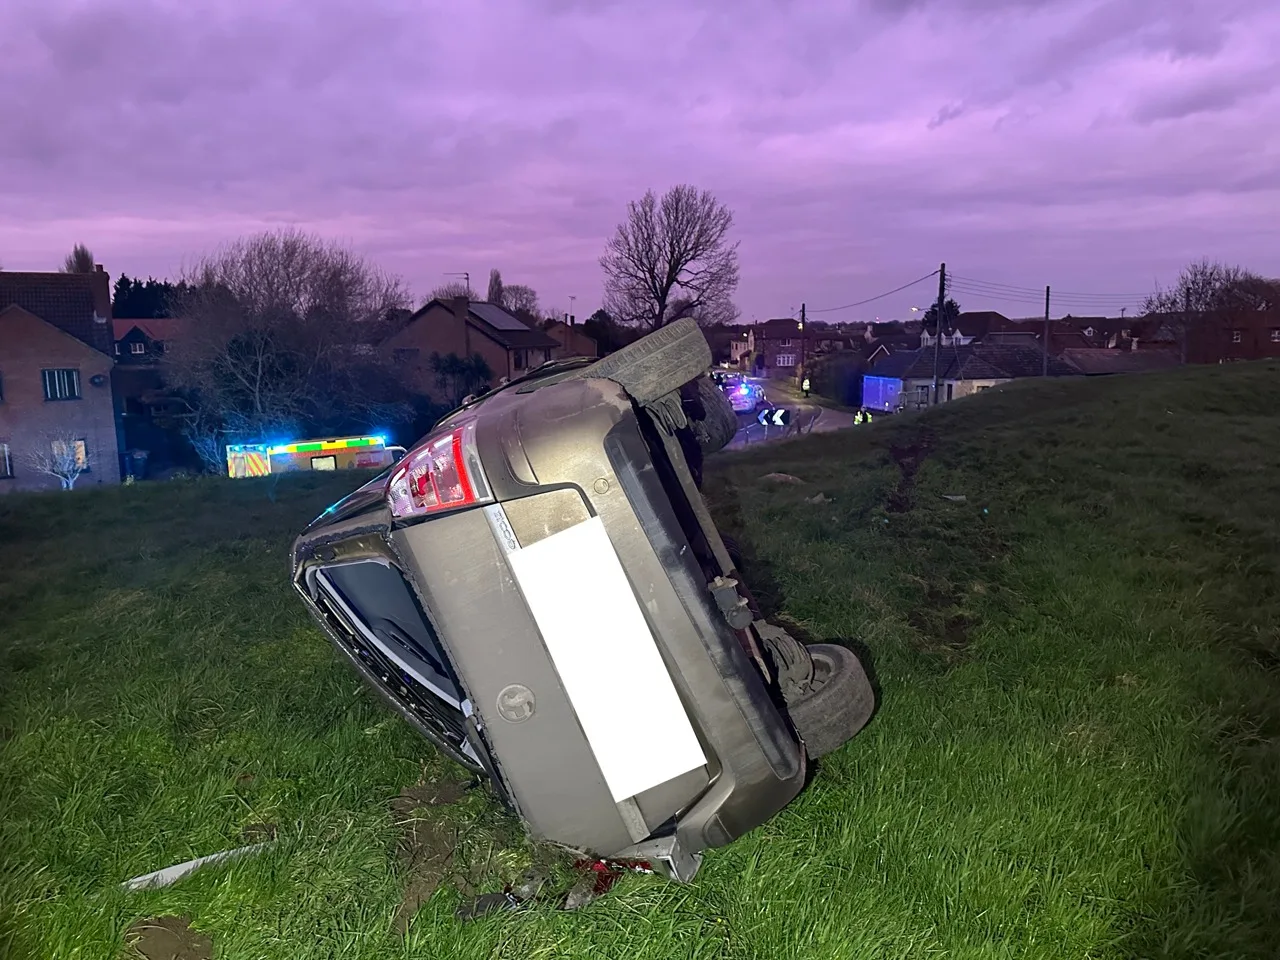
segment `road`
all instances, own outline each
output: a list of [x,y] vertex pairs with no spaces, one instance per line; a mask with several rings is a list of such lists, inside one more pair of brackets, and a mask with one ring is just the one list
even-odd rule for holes
[[853,427],[853,414],[829,408],[812,398],[805,399],[791,384],[757,378],[749,378],[764,387],[772,408],[783,407],[791,412],[791,422],[788,428],[774,427],[766,428],[759,425],[754,415],[739,414],[740,429],[726,449],[732,449],[814,432],[826,432]]

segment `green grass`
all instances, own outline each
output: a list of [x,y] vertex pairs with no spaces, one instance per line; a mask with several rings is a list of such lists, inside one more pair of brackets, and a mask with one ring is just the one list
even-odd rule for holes
[[[403,887],[387,800],[421,776],[457,776],[422,742],[380,708],[328,649],[287,587],[286,551],[293,534],[344,489],[343,477],[190,482],[0,500],[0,957],[118,958],[127,926],[142,916],[177,912],[214,939],[216,957],[967,958],[1274,958],[1280,936],[1280,587],[1280,367],[1273,363],[1100,381],[1030,383],[860,428],[722,456],[708,474],[708,496],[721,523],[745,543],[748,576],[765,603],[819,638],[860,639],[872,652],[884,701],[870,728],[823,764],[810,788],[768,825],[709,857],[692,886],[634,877],[578,915],[541,908],[463,924],[452,917],[458,894],[440,889],[402,941],[389,932]],[[281,841],[272,853],[203,872],[167,890],[124,895],[116,884],[131,876],[240,843],[245,827],[278,823]],[[471,795],[457,814],[477,851],[503,830],[485,797]],[[910,486],[891,451],[924,440],[930,445]],[[494,860],[495,883],[522,860],[518,846]],[[759,479],[774,470],[803,478],[799,487]]]

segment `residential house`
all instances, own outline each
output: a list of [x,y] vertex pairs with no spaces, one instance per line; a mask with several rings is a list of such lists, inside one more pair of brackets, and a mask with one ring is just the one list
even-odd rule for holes
[[1180,364],[1180,357],[1175,350],[1160,348],[1140,349],[1136,345],[1129,349],[1099,347],[1063,349],[1061,358],[1087,376],[1093,376],[1148,372],[1173,368]]
[[139,477],[185,462],[189,458],[187,446],[173,425],[184,410],[170,392],[166,380],[165,351],[179,331],[180,321],[174,318],[141,319],[115,318],[113,322],[116,364],[113,376],[113,388],[120,417],[126,473]]
[[865,325],[862,335],[868,363],[875,363],[893,354],[919,349],[921,327],[917,324],[904,324],[896,321],[883,323],[869,323]]
[[755,339],[757,348],[755,366],[763,375],[776,378],[795,378],[798,368],[804,361],[809,350],[807,342],[808,332],[803,329],[801,323],[793,318],[778,318],[765,321],[757,326]]
[[1184,315],[1180,314],[1156,315],[1146,319],[1159,321],[1159,336],[1175,345],[1185,363],[1206,364],[1247,361],[1280,357],[1280,309],[1274,308],[1270,310],[1242,310],[1225,315],[1199,314]]
[[467,357],[478,355],[484,359],[495,381],[513,379],[550,360],[563,345],[543,331],[534,329],[498,305],[459,297],[448,300],[433,299],[412,314],[401,328],[384,340],[379,348],[401,373],[406,383],[426,396],[438,396],[440,388],[431,359],[433,355]]
[[552,359],[571,357],[585,357],[596,358],[599,354],[597,341],[586,333],[571,317],[568,323],[559,320],[553,321],[545,328],[545,333],[558,343],[559,347],[552,349]]
[[[937,371],[940,401],[945,402],[971,395],[1015,379],[1042,375],[1044,360],[1042,351],[1022,345],[972,343],[944,349],[937,354]],[[930,405],[934,376],[935,351],[930,347],[890,355],[877,361],[863,379],[863,407],[892,412],[903,409],[917,409]],[[1049,356],[1048,372],[1051,377],[1077,375],[1079,370],[1057,357]]]
[[735,333],[734,337],[730,342],[729,347],[730,363],[741,371],[745,371],[749,369],[752,357],[755,355],[756,347],[755,327],[749,326],[739,333]]
[[78,484],[118,483],[120,476],[120,450],[118,421],[112,393],[113,343],[109,276],[99,264],[93,273],[36,273],[0,271],[0,490],[57,488],[59,482],[32,462],[51,459],[55,449],[87,466]]

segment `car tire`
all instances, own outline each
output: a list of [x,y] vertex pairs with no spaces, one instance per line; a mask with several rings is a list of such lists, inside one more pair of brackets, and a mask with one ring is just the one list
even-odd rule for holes
[[597,378],[608,379],[620,384],[635,401],[643,406],[665,397],[706,372],[712,361],[711,350],[704,335],[693,318],[684,318],[667,325],[626,346],[576,373],[574,378]]
[[875,693],[864,668],[852,650],[835,644],[812,644],[806,647],[814,665],[813,678],[807,690],[793,692],[793,696],[786,698],[788,714],[797,733],[804,742],[809,759],[817,759],[833,752],[860,732],[875,710]]
[[704,455],[709,455],[722,449],[730,443],[738,431],[737,416],[727,398],[711,377],[700,376],[682,390],[682,397],[690,428],[699,447]]

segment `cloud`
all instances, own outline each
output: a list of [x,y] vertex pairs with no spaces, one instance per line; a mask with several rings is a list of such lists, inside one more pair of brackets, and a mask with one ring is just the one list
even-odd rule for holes
[[[1176,234],[1179,211],[1195,210],[1195,228],[1234,252],[1234,237],[1255,237],[1278,191],[1280,102],[1269,78],[1280,37],[1280,13],[1266,0],[868,0],[745,0],[729,5],[713,0],[478,0],[463,4],[399,0],[5,0],[0,18],[0,258],[10,269],[52,267],[82,239],[113,272],[160,274],[240,233],[290,222],[348,242],[425,291],[449,271],[500,268],[511,281],[533,284],[549,302],[577,295],[580,312],[600,294],[598,254],[631,198],[684,181],[711,189],[735,210],[743,260],[742,313],[768,316],[801,301],[841,303],[869,296],[958,257],[1035,287],[1070,272],[1077,288],[1126,289],[1129,273],[1172,275],[1189,244]],[[1260,272],[1280,272],[1280,264],[1252,263]]]

